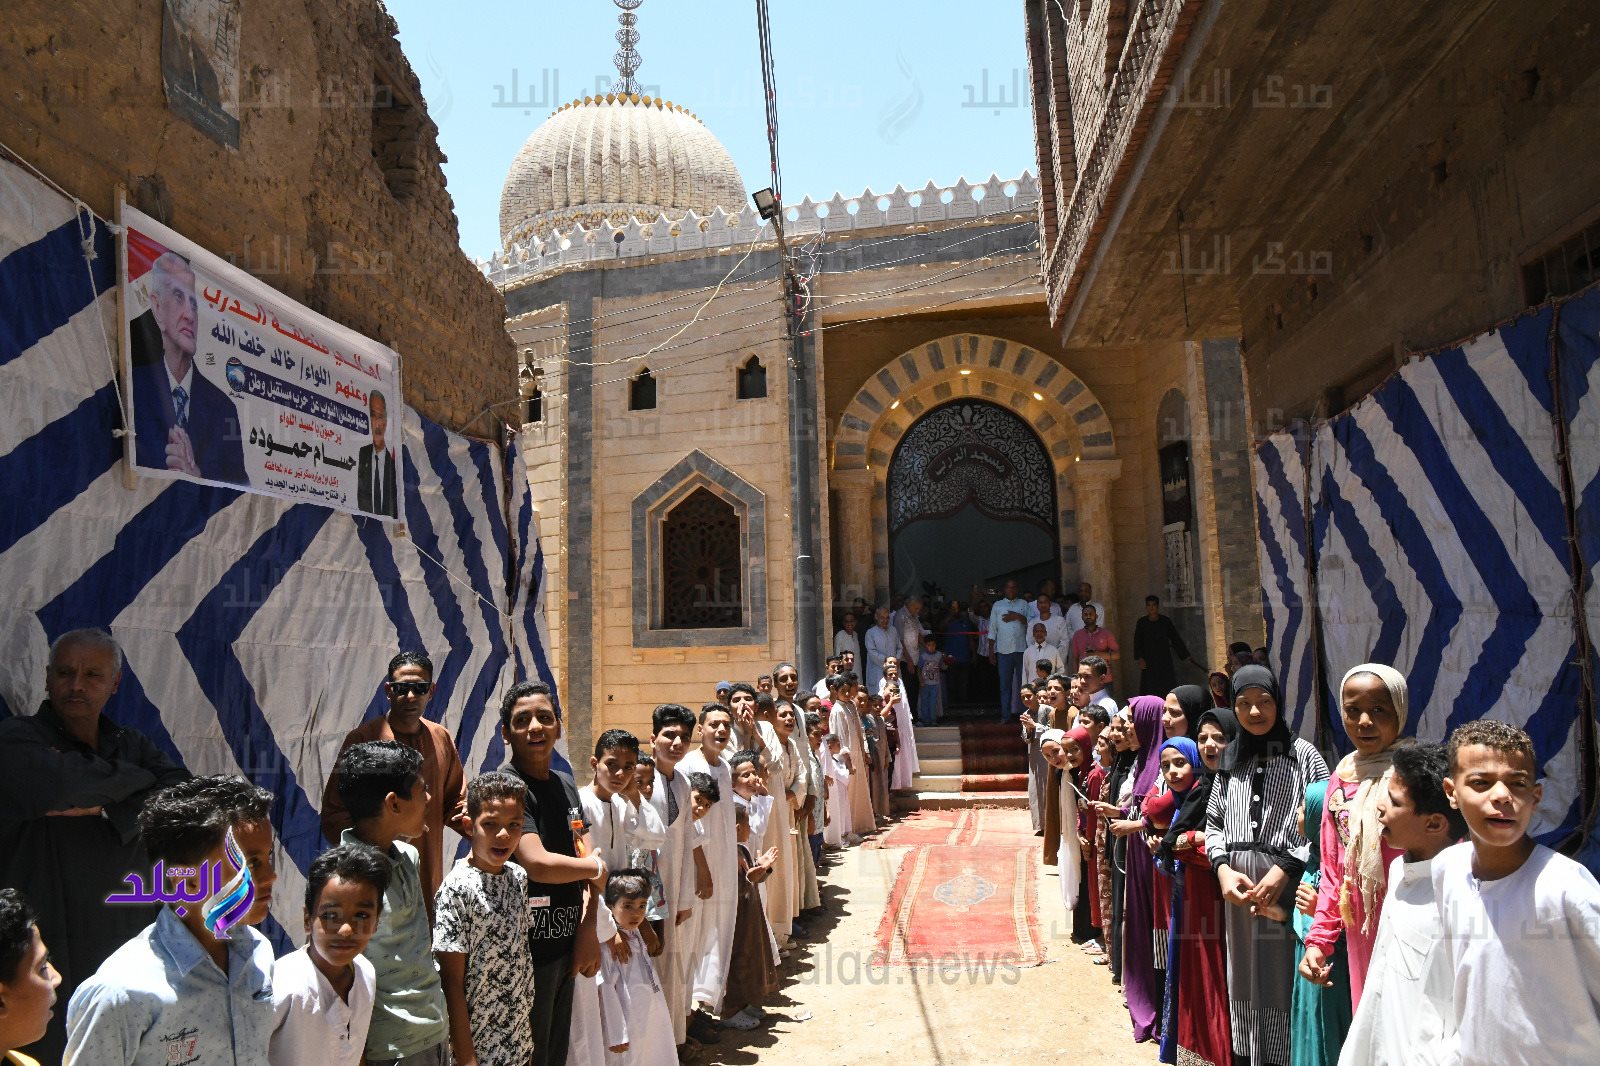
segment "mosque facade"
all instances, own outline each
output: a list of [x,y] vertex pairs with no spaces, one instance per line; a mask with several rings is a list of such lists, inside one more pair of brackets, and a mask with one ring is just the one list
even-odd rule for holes
[[615,94],[565,105],[534,132],[509,171],[501,201],[501,251],[483,267],[504,298],[523,385],[522,436],[546,566],[547,621],[576,751],[606,727],[646,728],[652,707],[668,700],[698,707],[721,679],[752,678],[782,659],[819,660],[846,610],[910,594],[963,603],[995,594],[1009,576],[1032,588],[1048,577],[1067,590],[1090,580],[1132,667],[1133,624],[1154,592],[1198,653],[1219,661],[1229,639],[1259,639],[1259,582],[1229,571],[1218,551],[1217,522],[1252,525],[1239,355],[1188,342],[1066,348],[1050,322],[1040,270],[1040,188],[1032,173],[790,202],[784,209],[784,235],[800,271],[801,337],[786,332],[784,277],[773,224],[760,218],[731,156],[690,111],[661,99]]

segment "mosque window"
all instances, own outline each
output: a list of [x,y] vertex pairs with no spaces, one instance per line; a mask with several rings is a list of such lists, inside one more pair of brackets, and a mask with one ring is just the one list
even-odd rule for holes
[[662,629],[736,628],[743,625],[741,522],[737,508],[702,486],[694,490],[666,514],[661,531],[662,561]]
[[654,410],[657,405],[657,397],[656,382],[650,370],[646,367],[641,369],[629,382],[629,400],[628,407],[629,411]]
[[767,397],[767,372],[757,356],[753,355],[737,371],[737,398],[741,400]]

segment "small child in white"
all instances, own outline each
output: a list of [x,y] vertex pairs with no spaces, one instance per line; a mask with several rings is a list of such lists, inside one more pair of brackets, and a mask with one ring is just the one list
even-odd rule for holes
[[1453,1000],[1457,1034],[1455,1062],[1463,1066],[1549,1066],[1593,1061],[1600,1036],[1600,886],[1586,868],[1534,841],[1527,832],[1542,795],[1532,741],[1524,731],[1487,718],[1459,727],[1449,739],[1450,771],[1444,790],[1465,818],[1472,840],[1443,851],[1434,862],[1432,877],[1448,956],[1455,974]]
[[830,733],[825,737],[826,753],[819,753],[823,761],[823,769],[828,782],[827,787],[824,839],[825,846],[831,849],[839,849],[854,834],[849,796],[849,785],[851,773],[842,756],[842,740],[837,734]]
[[389,864],[373,846],[350,842],[323,853],[313,861],[308,875],[304,916],[307,945],[277,960],[273,975],[274,1020],[268,1055],[270,1066],[299,1066],[306,1062],[331,1066],[360,1066],[370,1024],[376,985],[374,965],[362,954],[377,927],[389,881]]
[[611,874],[604,896],[620,935],[631,949],[624,958],[609,945],[602,947],[599,985],[601,1017],[608,1066],[676,1066],[678,1061],[672,1024],[663,990],[639,930],[646,918],[650,888],[647,875],[639,869],[626,869]]
[[[1434,857],[1466,835],[1466,823],[1445,797],[1442,784],[1448,775],[1449,757],[1442,744],[1412,744],[1394,748],[1392,768],[1377,786],[1385,791],[1377,806],[1384,844],[1402,851],[1388,870],[1387,891],[1361,999],[1340,1055],[1340,1066],[1422,1066],[1439,1062],[1454,1029],[1453,978],[1445,951],[1431,874]],[[1308,974],[1303,962],[1301,974],[1321,985],[1332,984],[1327,964]]]
[[451,1051],[457,1066],[527,1066],[535,1050],[529,1008],[533,993],[533,970],[528,948],[527,872],[512,859],[523,832],[526,785],[513,774],[497,771],[477,776],[467,787],[467,814],[471,829],[471,852],[447,873],[436,896],[433,944],[448,1008]]

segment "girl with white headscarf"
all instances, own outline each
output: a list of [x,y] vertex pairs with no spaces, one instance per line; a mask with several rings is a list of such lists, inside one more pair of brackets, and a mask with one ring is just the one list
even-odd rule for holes
[[1355,749],[1338,763],[1329,781],[1320,831],[1321,873],[1312,926],[1305,938],[1306,952],[1300,972],[1318,985],[1326,983],[1326,965],[1341,937],[1345,939],[1353,1010],[1359,1003],[1376,936],[1389,865],[1399,852],[1384,843],[1377,808],[1387,793],[1387,778],[1395,747],[1412,742],[1403,736],[1409,710],[1405,677],[1387,664],[1367,663],[1348,670],[1340,685],[1341,719]]

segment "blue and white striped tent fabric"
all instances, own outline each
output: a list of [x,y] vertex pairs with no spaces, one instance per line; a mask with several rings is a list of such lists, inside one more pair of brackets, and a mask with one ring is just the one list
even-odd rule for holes
[[400,648],[424,650],[434,659],[439,690],[428,712],[452,731],[469,775],[504,762],[497,717],[500,694],[521,676],[553,681],[543,643],[537,527],[514,441],[510,492],[502,447],[457,436],[406,408],[402,426],[406,476],[405,533],[330,510],[184,482],[125,479],[113,355],[116,307],[113,242],[105,226],[16,168],[0,162],[0,390],[8,409],[0,424],[0,479],[7,496],[0,523],[0,714],[30,714],[41,700],[49,642],[83,625],[109,627],[125,648],[127,666],[107,713],[147,734],[196,773],[243,773],[276,795],[273,818],[280,840],[273,934],[299,929],[304,870],[323,847],[317,816],[324,784],[344,733],[385,707],[380,685],[388,659]]
[[[1324,705],[1337,716],[1337,685],[1345,670],[1366,660],[1391,663],[1407,675],[1411,700],[1409,734],[1440,741],[1461,723],[1487,715],[1521,725],[1533,737],[1546,786],[1534,830],[1552,841],[1572,832],[1583,816],[1582,675],[1574,616],[1563,477],[1554,424],[1559,402],[1552,386],[1551,328],[1558,309],[1548,306],[1461,345],[1413,360],[1349,412],[1316,427],[1309,458],[1314,542],[1313,557]],[[1258,495],[1265,510],[1299,504],[1260,470],[1291,447],[1280,436],[1257,448]],[[1600,456],[1600,439],[1573,442],[1573,465],[1592,472]],[[1263,585],[1294,579],[1270,551],[1261,552]],[[1349,746],[1341,727],[1331,725],[1336,743]]]
[[1262,570],[1263,613],[1274,670],[1279,678],[1284,711],[1292,730],[1309,740],[1317,740],[1315,649],[1310,587],[1309,533],[1310,519],[1305,477],[1308,448],[1305,437],[1284,432],[1262,443],[1255,455],[1257,519]]

